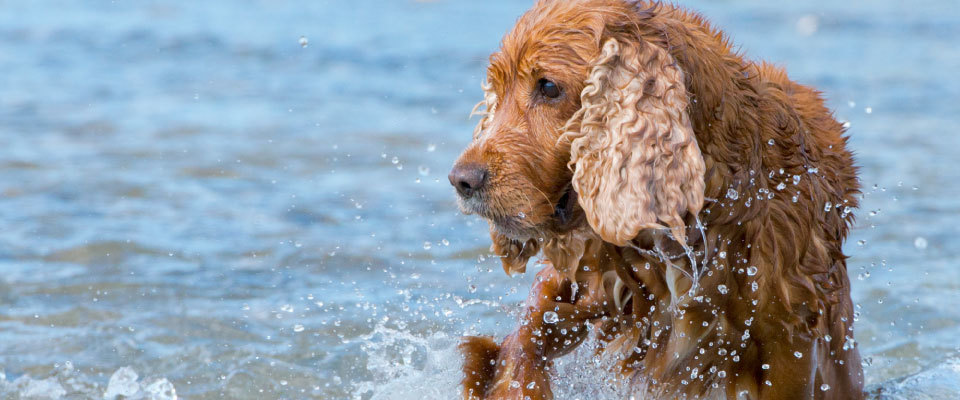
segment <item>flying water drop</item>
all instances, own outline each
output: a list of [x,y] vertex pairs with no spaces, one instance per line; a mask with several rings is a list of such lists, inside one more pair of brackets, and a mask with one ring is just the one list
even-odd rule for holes
[[923,237],[917,237],[914,242],[914,246],[918,249],[923,250],[927,248],[928,244],[927,240]]
[[726,193],[726,197],[732,200],[736,200],[740,197],[739,196],[738,192],[732,188],[729,188]]
[[543,321],[548,324],[555,324],[559,321],[559,317],[557,313],[552,311],[548,311],[543,314]]

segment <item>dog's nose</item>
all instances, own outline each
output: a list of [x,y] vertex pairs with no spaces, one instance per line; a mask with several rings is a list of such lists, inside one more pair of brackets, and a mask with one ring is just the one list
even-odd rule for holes
[[470,163],[471,164],[455,165],[448,176],[449,181],[456,189],[461,196],[465,197],[469,197],[478,191],[483,187],[487,180],[488,172],[486,168],[478,164]]

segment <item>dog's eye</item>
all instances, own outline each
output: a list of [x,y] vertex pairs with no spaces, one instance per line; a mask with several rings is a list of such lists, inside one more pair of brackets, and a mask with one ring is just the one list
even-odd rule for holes
[[538,83],[540,93],[544,96],[550,98],[555,98],[559,97],[561,93],[560,88],[557,84],[553,82],[546,79],[540,79]]

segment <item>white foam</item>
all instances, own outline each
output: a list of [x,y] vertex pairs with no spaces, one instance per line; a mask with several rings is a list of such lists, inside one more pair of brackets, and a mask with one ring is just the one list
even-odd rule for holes
[[130,367],[123,367],[114,372],[109,381],[107,389],[104,395],[104,399],[113,399],[120,396],[125,397],[131,397],[140,391],[140,385],[137,381],[139,378],[138,374]]
[[[390,400],[416,399],[421,400],[445,400],[459,397],[459,383],[461,379],[462,358],[456,347],[458,339],[440,332],[422,337],[380,325],[370,334],[363,337],[363,350],[368,357],[367,367],[374,379],[356,384],[353,399]],[[627,386],[617,380],[618,374],[608,372],[612,366],[610,360],[596,356],[595,338],[591,337],[575,351],[555,361],[551,374],[552,388],[556,399],[609,399],[628,398]]]
[[7,382],[5,373],[0,372],[0,398],[51,400],[67,398],[95,399],[100,398],[113,400],[117,399],[132,400],[178,400],[174,386],[164,377],[141,382],[136,372],[131,367],[122,367],[113,373],[105,390],[96,382],[96,378],[78,373],[69,361],[55,366],[47,378],[35,378],[25,374],[11,382]]
[[428,400],[445,400],[459,397],[458,385],[460,380],[461,358],[456,348],[457,340],[440,332],[424,337],[417,336],[405,331],[396,330],[380,325],[371,333],[361,338],[364,342],[362,348],[368,357],[367,369],[373,376],[372,380],[357,384],[353,394],[354,399],[369,398],[375,400],[409,399]]
[[17,390],[21,397],[35,399],[59,399],[66,395],[66,391],[55,378],[39,379],[32,379],[28,376],[22,376],[13,382],[13,385]]

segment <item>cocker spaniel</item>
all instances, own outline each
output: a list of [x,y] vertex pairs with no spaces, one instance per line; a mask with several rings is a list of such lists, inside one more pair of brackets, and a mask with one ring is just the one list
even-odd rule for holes
[[792,82],[781,68],[747,60],[731,48],[728,38],[699,15],[671,5],[629,0],[539,0],[517,23],[491,58],[473,141],[456,162],[449,176],[463,212],[488,219],[493,245],[507,273],[524,272],[528,259],[541,253],[544,266],[532,287],[519,327],[499,343],[488,337],[466,337],[460,347],[464,357],[462,391],[464,399],[550,399],[550,361],[579,345],[591,330],[596,331],[606,357],[617,357],[617,374],[643,398],[861,399],[863,375],[852,329],[854,320],[843,245],[858,202],[859,178],[841,126],[815,89]]

